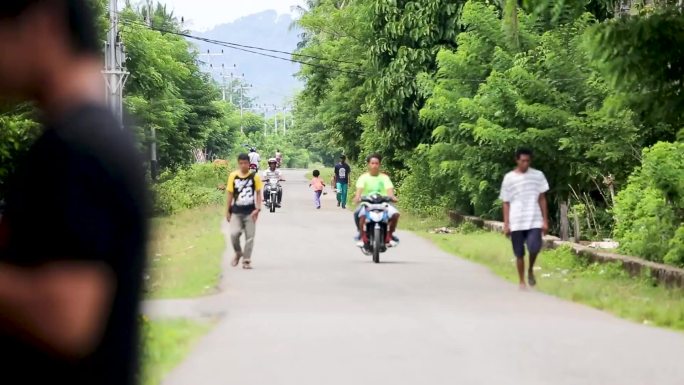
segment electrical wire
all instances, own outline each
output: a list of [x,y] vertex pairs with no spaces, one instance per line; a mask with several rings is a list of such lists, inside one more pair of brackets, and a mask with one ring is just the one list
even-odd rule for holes
[[[166,33],[225,47],[254,54],[276,59],[329,70],[355,75],[367,75],[368,73],[362,71],[354,70],[342,69],[320,64],[316,64],[300,60],[272,55],[261,52],[257,52],[252,50],[261,50],[266,52],[279,53],[319,60],[336,62],[342,64],[361,65],[358,63],[349,62],[335,59],[330,59],[284,51],[276,50],[212,39],[195,36],[187,33],[163,29],[149,26],[145,23],[133,20],[125,20],[121,19],[122,24],[132,24],[140,26],[162,33]],[[470,78],[456,79],[449,79],[455,81],[477,83],[484,83],[489,79],[468,79]],[[586,78],[569,78],[547,79],[548,82],[582,80]]]
[[[224,44],[230,45],[242,48],[253,49],[267,52],[284,54],[294,56],[313,59],[317,60],[337,62],[337,63],[361,66],[361,63],[342,60],[329,58],[324,58],[317,56],[310,55],[294,52],[284,51],[248,45],[226,41],[195,36],[191,37],[187,36],[185,37],[207,40],[205,41],[223,45]],[[171,31],[149,26],[148,24],[134,20],[121,20],[129,23],[133,23],[156,30],[160,32],[176,34],[182,34],[187,35],[183,32]]]
[[[146,24],[138,22],[125,20],[121,20],[121,24],[136,25],[141,26],[162,33],[166,33],[187,38],[225,47],[266,57],[300,64],[318,68],[326,69],[338,72],[356,75],[361,75],[365,74],[364,72],[355,70],[342,69],[321,64],[316,64],[301,60],[290,58],[286,58],[265,53],[256,51],[238,46],[233,43],[204,38],[181,32],[172,31],[154,27],[151,27]],[[318,60],[327,60],[334,61],[336,60],[319,58],[311,56],[311,58],[315,58]],[[284,50],[280,52],[286,53]]]

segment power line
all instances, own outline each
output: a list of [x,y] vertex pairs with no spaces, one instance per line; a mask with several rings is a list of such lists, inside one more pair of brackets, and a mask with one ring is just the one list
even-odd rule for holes
[[[333,67],[321,64],[316,64],[291,58],[285,58],[237,46],[233,43],[220,41],[196,36],[181,32],[172,31],[154,27],[151,27],[135,21],[122,20],[122,24],[132,24],[140,26],[162,33],[166,33],[187,38],[221,46],[241,51],[263,56],[284,61],[292,62],[313,67],[325,69],[355,75],[361,75],[365,74],[364,72],[355,70],[347,70]],[[319,60],[328,60],[335,61],[331,59],[318,58],[311,56]]]
[[[317,60],[337,62],[337,63],[361,66],[361,63],[342,60],[339,59],[327,58],[311,55],[303,54],[295,52],[284,51],[248,45],[232,42],[193,36],[186,36],[186,37],[204,40],[204,41],[222,45],[225,44],[242,48],[253,49],[267,52],[284,54],[294,56],[313,59]],[[162,32],[176,34],[181,34],[185,35],[185,33],[165,30],[153,27],[152,29]],[[150,27],[152,26],[133,20],[126,20],[125,22],[138,24],[146,27]]]

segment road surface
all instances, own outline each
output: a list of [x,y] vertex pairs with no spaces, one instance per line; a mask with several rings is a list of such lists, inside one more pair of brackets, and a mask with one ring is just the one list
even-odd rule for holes
[[194,307],[187,301],[159,303],[157,311],[186,308],[190,311],[225,313],[215,328],[197,344],[193,353],[165,380],[164,385],[396,385],[513,384],[684,385],[684,334],[632,323],[592,309],[538,293],[517,291],[516,286],[491,274],[486,268],[441,252],[424,239],[408,233],[400,233],[401,246],[381,256],[383,263],[376,265],[354,247],[351,213],[337,208],[332,193],[324,197],[322,210],[315,210],[303,171],[286,171],[284,207],[275,214],[263,212],[259,223],[252,271],[228,268],[221,293]]

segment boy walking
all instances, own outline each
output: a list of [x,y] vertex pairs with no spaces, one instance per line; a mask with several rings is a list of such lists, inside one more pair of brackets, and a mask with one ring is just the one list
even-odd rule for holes
[[335,167],[333,177],[333,181],[332,185],[336,187],[337,193],[337,206],[339,207],[346,208],[348,188],[348,184],[350,177],[351,168],[346,162],[346,155],[341,155],[339,163]]
[[316,209],[321,209],[321,196],[323,192],[325,185],[320,177],[320,170],[313,170],[313,177],[309,185],[309,186],[314,188],[314,201]]
[[545,194],[549,189],[548,183],[543,173],[530,167],[532,156],[532,151],[527,149],[518,149],[516,153],[516,168],[505,175],[502,185],[500,198],[503,202],[504,228],[505,234],[511,238],[513,251],[516,258],[520,289],[525,289],[525,263],[524,258],[526,245],[529,256],[528,281],[530,286],[536,286],[536,281],[533,269],[537,256],[542,248],[542,236],[548,232],[548,212]]
[[[235,252],[235,256],[232,262],[232,266],[237,266],[242,258],[244,269],[251,269],[251,256],[253,248],[255,233],[255,227],[262,202],[261,192],[263,188],[263,184],[258,174],[250,172],[250,157],[246,154],[239,154],[238,159],[239,170],[231,173],[226,187],[227,193],[227,209],[226,218],[230,225],[231,241]],[[245,234],[245,244],[244,251],[241,247],[240,240],[243,230]]]

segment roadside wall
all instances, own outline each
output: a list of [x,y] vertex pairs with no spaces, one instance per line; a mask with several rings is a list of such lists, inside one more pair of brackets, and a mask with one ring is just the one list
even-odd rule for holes
[[[544,236],[544,245],[548,248],[555,248],[566,246],[570,248],[574,254],[583,256],[594,262],[606,263],[607,262],[619,262],[626,271],[633,275],[639,275],[643,272],[649,272],[651,276],[659,282],[669,287],[675,287],[684,288],[684,269],[674,267],[645,260],[637,257],[627,256],[601,251],[575,243],[562,241],[558,237],[552,236]],[[469,222],[479,227],[490,231],[499,232],[503,232],[503,222],[486,220],[476,217],[464,215],[451,211],[448,214],[453,223],[458,224],[465,222]]]

